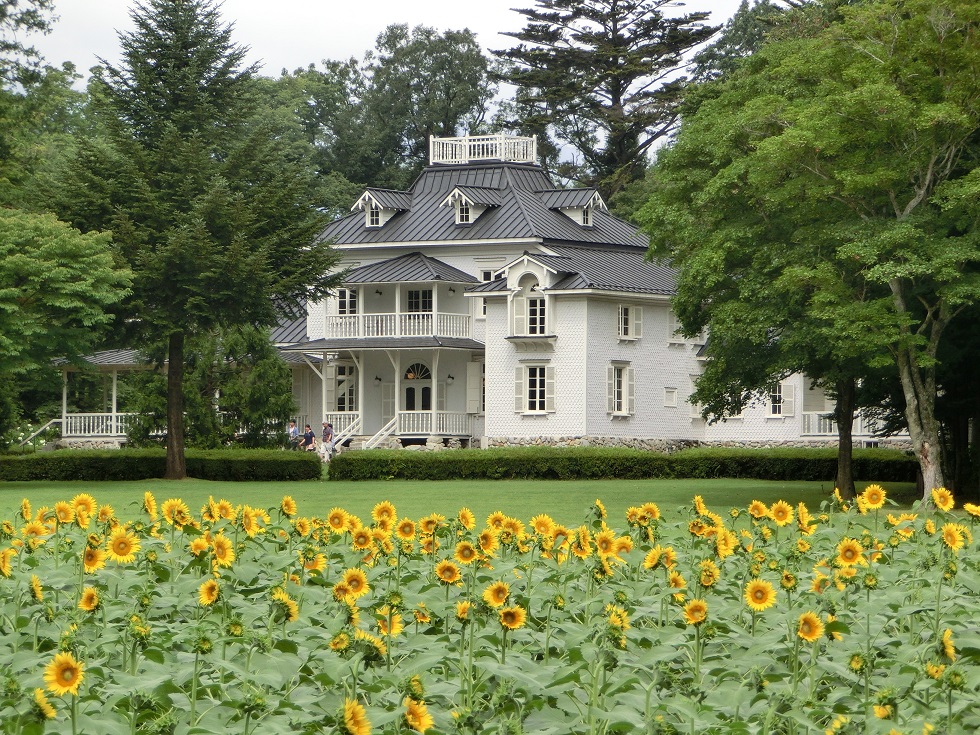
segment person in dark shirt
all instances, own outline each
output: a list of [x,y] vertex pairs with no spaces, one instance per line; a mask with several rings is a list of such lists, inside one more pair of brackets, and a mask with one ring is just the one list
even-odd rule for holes
[[326,460],[332,457],[334,448],[334,430],[331,423],[323,422],[321,449]]
[[314,451],[316,448],[315,435],[310,425],[306,424],[302,440],[299,445],[300,449],[308,451]]

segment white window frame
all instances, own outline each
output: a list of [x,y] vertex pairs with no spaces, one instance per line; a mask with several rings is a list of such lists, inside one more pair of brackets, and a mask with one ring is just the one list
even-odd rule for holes
[[789,384],[779,383],[770,391],[768,400],[769,406],[769,418],[780,418],[791,417],[795,415],[795,386]]
[[[407,313],[432,313],[434,303],[433,298],[433,289],[409,289],[406,293]],[[428,308],[424,308],[427,304]]]
[[535,295],[526,298],[527,314],[527,335],[543,335],[547,334],[547,307],[546,300],[543,296]]
[[470,224],[472,221],[472,213],[470,205],[466,202],[461,200],[457,202],[456,209],[456,224]]
[[677,403],[678,392],[676,387],[664,387],[664,401],[663,403],[664,407],[671,407],[676,408],[678,404]]
[[618,339],[626,341],[638,341],[642,336],[642,307],[623,304],[618,306],[617,321],[617,333]]
[[592,225],[592,207],[586,207],[582,209],[581,220],[581,225],[588,227]]
[[381,213],[382,211],[380,205],[376,202],[372,200],[366,210],[366,226],[374,228],[381,227],[383,223]]
[[635,414],[635,377],[634,370],[628,363],[614,362],[607,366],[607,413],[613,416],[631,416]]
[[357,375],[356,366],[352,363],[337,363],[335,372],[336,386],[334,406],[338,412],[354,412],[358,411],[357,398]]
[[691,397],[695,390],[695,383],[698,376],[692,375],[690,377],[689,386],[690,390],[687,401],[689,405],[689,415],[691,419],[703,419],[702,414],[702,405],[691,401]]
[[[487,283],[493,280],[493,270],[481,270],[481,280],[483,283]],[[486,317],[487,309],[487,299],[482,297],[481,302],[482,302],[480,310],[477,316],[478,319],[483,319]]]
[[356,315],[358,312],[358,290],[355,288],[339,288],[337,291],[337,311],[338,315]]
[[524,415],[542,415],[555,412],[555,368],[546,362],[536,362],[521,365],[515,368],[515,412]]

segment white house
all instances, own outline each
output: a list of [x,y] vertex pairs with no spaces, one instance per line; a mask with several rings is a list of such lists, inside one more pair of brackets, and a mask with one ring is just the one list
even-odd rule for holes
[[[306,358],[294,371],[294,392],[303,419],[331,421],[341,439],[366,448],[426,443],[490,446],[540,443],[669,447],[687,443],[750,443],[826,444],[837,436],[827,415],[833,406],[800,375],[784,381],[771,399],[726,422],[708,426],[688,399],[700,367],[698,353],[704,342],[678,337],[669,299],[675,287],[672,269],[645,259],[648,242],[634,227],[610,215],[595,189],[558,190],[536,161],[536,139],[500,136],[431,139],[430,164],[407,192],[368,188],[346,216],[329,225],[321,235],[342,253],[347,275],[336,297],[308,307],[306,340],[283,346],[286,351]],[[859,437],[872,441],[866,427],[855,425]]]
[[[408,191],[367,188],[354,205],[352,213],[330,224],[320,235],[342,253],[345,281],[333,299],[309,305],[306,320],[282,326],[273,337],[292,367],[298,424],[332,422],[340,442],[355,446],[577,444],[670,448],[690,443],[733,444],[827,444],[836,441],[836,428],[827,416],[834,406],[799,374],[783,382],[772,397],[725,422],[708,425],[688,399],[701,366],[699,355],[705,340],[680,338],[669,301],[675,287],[672,269],[645,259],[649,241],[631,225],[610,215],[595,189],[557,189],[536,160],[536,140],[508,135],[431,139],[430,163]],[[103,360],[99,367],[112,377],[105,413],[71,417],[63,407],[62,433],[124,434],[126,419],[116,405],[116,369],[136,366],[133,357]],[[857,442],[875,441],[859,419],[854,426]]]

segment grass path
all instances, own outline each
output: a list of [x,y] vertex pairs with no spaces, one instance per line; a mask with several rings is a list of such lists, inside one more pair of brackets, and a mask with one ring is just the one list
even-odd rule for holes
[[[435,482],[403,481],[330,482],[324,481],[279,483],[259,482],[214,482],[190,479],[182,481],[149,480],[130,482],[0,482],[0,519],[10,519],[19,513],[21,499],[27,497],[35,509],[83,493],[91,493],[100,504],[110,503],[120,518],[134,518],[145,491],[151,491],[159,502],[172,497],[182,498],[195,513],[211,496],[255,507],[276,507],[284,495],[292,495],[302,515],[324,516],[336,505],[367,520],[374,505],[383,499],[394,503],[399,514],[417,518],[435,511],[451,517],[462,507],[469,507],[480,522],[496,509],[525,521],[539,513],[547,513],[558,523],[578,525],[597,497],[606,505],[612,526],[621,526],[626,508],[652,500],[668,515],[689,504],[694,495],[701,494],[710,508],[721,513],[732,507],[745,508],[754,498],[769,504],[781,498],[794,504],[802,501],[815,513],[834,489],[831,482],[780,482],[753,480],[689,480],[524,481],[518,480],[482,481],[467,480]],[[911,492],[911,483],[884,483],[889,495]],[[868,483],[858,483],[858,492]]]

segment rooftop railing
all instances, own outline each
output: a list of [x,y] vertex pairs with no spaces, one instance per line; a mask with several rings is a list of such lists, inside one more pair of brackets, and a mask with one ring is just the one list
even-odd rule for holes
[[537,163],[537,136],[529,137],[502,135],[469,136],[448,138],[430,137],[430,164],[464,164],[476,161],[495,160],[523,163]]

